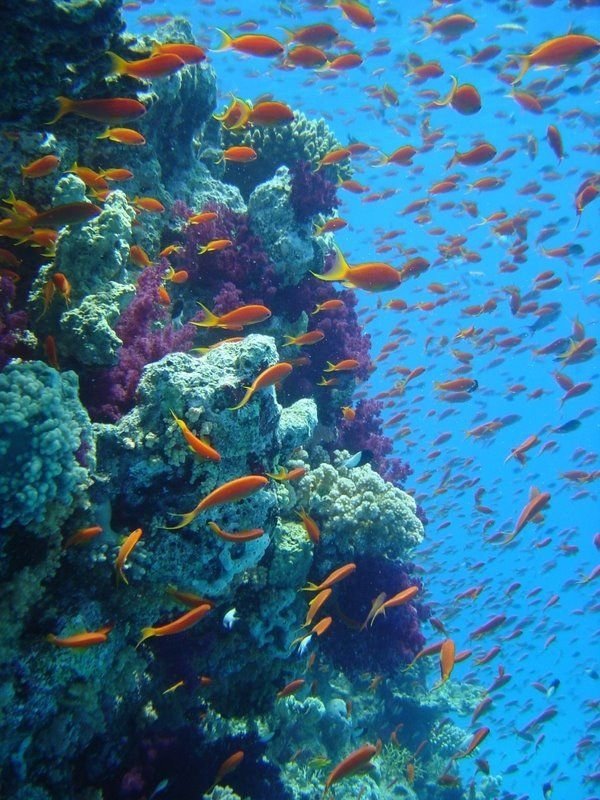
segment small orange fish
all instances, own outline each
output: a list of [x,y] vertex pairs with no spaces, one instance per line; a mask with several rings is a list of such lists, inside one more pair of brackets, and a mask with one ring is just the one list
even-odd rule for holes
[[103,530],[101,526],[97,525],[79,529],[64,542],[63,547],[65,548],[82,544],[90,541],[97,536],[101,534]]
[[221,455],[212,447],[208,443],[204,438],[198,437],[191,432],[184,420],[177,417],[171,409],[171,413],[176,423],[180,429],[185,440],[192,452],[206,459],[218,462],[221,460]]
[[277,692],[276,696],[278,700],[279,699],[287,697],[294,694],[302,688],[305,684],[306,680],[302,678],[299,679],[296,679],[288,683],[284,688]]
[[338,310],[345,307],[344,301],[340,299],[332,299],[316,305],[315,309],[313,310],[312,315],[325,311]]
[[116,143],[138,146],[146,144],[146,138],[140,133],[132,129],[120,127],[108,128],[104,133],[100,134],[95,138],[100,139],[108,139]]
[[206,59],[206,55],[203,49],[195,44],[185,43],[164,43],[154,42],[152,50],[152,57],[164,54],[173,54],[177,56],[186,64],[191,64],[200,63]]
[[481,108],[481,98],[476,88],[471,84],[459,84],[455,77],[451,76],[453,85],[449,93],[445,99],[433,101],[432,106],[437,107],[443,107],[449,105],[463,115],[471,115],[477,113]]
[[162,213],[166,210],[164,206],[158,199],[151,197],[141,197],[137,196],[131,201],[136,209],[152,213]]
[[355,359],[344,359],[334,364],[330,363],[332,362],[327,361],[327,367],[322,371],[326,372],[331,372],[352,371],[358,368],[361,364]]
[[118,585],[120,578],[125,584],[129,584],[123,570],[125,563],[142,535],[142,529],[138,528],[129,534],[123,542],[118,552],[115,563],[115,567],[117,584]]
[[223,778],[238,767],[244,758],[244,750],[239,750],[225,760],[220,766],[212,784],[206,792],[206,794],[210,794],[212,791]]
[[304,476],[307,472],[306,468],[302,467],[298,467],[288,471],[282,467],[277,474],[268,473],[264,473],[270,478],[277,481],[291,481],[299,479]]
[[264,101],[259,103],[251,109],[247,121],[256,126],[266,126],[277,125],[294,120],[294,113],[292,109],[284,103],[276,101]]
[[296,512],[301,520],[310,541],[315,545],[319,543],[320,539],[320,531],[319,527],[313,518],[303,509]]
[[234,244],[230,239],[215,239],[202,246],[198,250],[198,254],[201,255],[208,252],[217,252],[230,247]]
[[296,337],[288,335],[284,336],[288,340],[283,345],[283,347],[292,346],[303,346],[316,344],[325,338],[325,334],[321,330],[315,329],[317,330],[309,331]]
[[341,410],[343,417],[346,421],[353,421],[356,417],[356,411],[352,408],[348,406],[343,406]]
[[215,327],[222,328],[226,330],[235,330],[240,331],[246,326],[260,323],[271,317],[271,311],[266,307],[262,305],[245,305],[219,316],[216,315],[207,308],[202,303],[198,303],[202,309],[205,317],[200,321],[191,323],[198,327]]
[[129,256],[130,260],[137,266],[141,268],[146,268],[152,266],[152,261],[142,247],[138,245],[131,245],[130,247]]
[[110,50],[107,54],[111,61],[111,70],[113,74],[124,75],[139,79],[150,79],[157,78],[172,74],[182,68],[186,64],[179,56],[173,53],[160,53],[148,58],[132,61],[127,61]]
[[595,57],[600,51],[600,40],[588,35],[574,34],[569,34],[553,38],[542,43],[528,54],[521,54],[514,56],[521,61],[520,71],[512,82],[514,85],[520,82],[527,71],[533,66],[568,66]]
[[187,630],[204,618],[213,607],[208,604],[203,604],[193,608],[181,616],[171,622],[161,626],[151,626],[141,629],[142,637],[136,646],[136,648],[149,638],[173,635]]
[[329,792],[332,785],[343,778],[365,769],[370,763],[372,758],[376,755],[378,751],[376,746],[370,744],[366,744],[350,753],[347,757],[337,764],[327,777],[322,798],[324,800]]
[[[317,235],[334,232],[342,229],[347,226],[348,222],[344,219],[339,217],[330,219],[322,225],[318,226],[315,226],[314,234]],[[335,302],[333,301],[324,301],[327,302]],[[317,313],[316,311],[311,313]],[[343,303],[343,301],[339,301]]]
[[108,635],[113,628],[112,624],[95,631],[82,633],[60,638],[53,634],[49,634],[46,638],[47,641],[59,647],[68,648],[84,648],[100,644],[106,642]]
[[218,164],[224,161],[229,161],[237,163],[248,163],[257,159],[257,153],[253,148],[248,146],[231,146],[222,152],[221,157],[214,163]]
[[198,505],[190,512],[179,515],[183,518],[176,526],[167,526],[167,530],[177,530],[191,523],[200,513],[208,508],[227,502],[234,502],[244,498],[258,491],[268,485],[268,480],[265,476],[252,475],[248,475],[227,482],[219,486],[202,499]]
[[208,211],[194,214],[187,219],[187,223],[193,225],[199,224],[203,224],[217,219],[218,214],[216,212]]
[[21,167],[22,179],[32,179],[44,177],[54,172],[60,163],[60,158],[53,155],[46,155],[26,165]]
[[367,262],[351,267],[346,261],[340,250],[336,246],[336,259],[331,270],[324,275],[320,275],[311,271],[314,276],[323,281],[338,281],[351,288],[360,288],[370,292],[385,291],[395,288],[401,281],[401,273],[388,264],[381,262]]
[[248,387],[244,396],[238,404],[230,408],[230,410],[237,410],[245,406],[254,394],[258,390],[272,386],[285,379],[291,373],[293,366],[287,362],[280,362],[267,368],[259,374],[252,384]]
[[382,603],[373,616],[371,620],[371,626],[374,621],[380,614],[384,614],[388,608],[393,608],[405,604],[414,598],[418,594],[419,590],[418,586],[411,586]]
[[48,124],[53,124],[67,114],[72,114],[100,122],[122,122],[138,118],[146,113],[146,107],[140,102],[134,99],[122,98],[75,100],[59,95],[56,99],[59,105],[58,113]]
[[70,305],[71,287],[70,283],[65,275],[61,272],[56,272],[51,277],[51,279],[56,291],[63,299],[66,305]]
[[56,342],[52,335],[47,335],[44,341],[44,351],[48,364],[58,371],[60,371],[60,365],[58,360],[58,356]]
[[212,531],[220,537],[229,542],[237,542],[250,541],[261,537],[265,533],[264,529],[258,528],[232,532],[228,532],[224,530],[214,521],[209,521],[207,524]]
[[301,591],[314,591],[319,592],[330,587],[349,576],[351,574],[356,570],[356,563],[349,563],[335,570],[323,581],[319,585],[309,582],[306,587],[301,588]]
[[260,34],[245,34],[234,38],[220,28],[217,28],[223,39],[221,44],[217,49],[218,52],[226,49],[234,49],[245,54],[263,57],[271,57],[280,55],[284,52],[284,48],[277,40],[272,37]]

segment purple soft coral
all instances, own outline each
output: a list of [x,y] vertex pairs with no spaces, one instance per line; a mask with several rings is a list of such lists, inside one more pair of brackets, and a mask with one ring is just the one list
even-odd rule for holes
[[390,457],[393,447],[393,441],[383,433],[381,413],[383,406],[382,402],[372,399],[360,400],[356,407],[356,416],[352,421],[344,420],[340,426],[340,434],[337,445],[353,453],[360,450],[368,450],[372,455],[372,466],[384,479],[398,486],[403,486],[407,478],[412,472],[410,465],[396,457]]
[[27,345],[24,335],[27,327],[28,319],[27,312],[20,310],[13,310],[13,305],[16,295],[15,283],[8,277],[0,275],[0,369],[4,368],[11,358],[16,357],[27,358],[32,356],[31,347]]
[[123,344],[120,351],[118,364],[84,381],[84,397],[89,398],[88,410],[93,419],[114,422],[133,407],[135,395],[143,367],[147,364],[154,362],[171,352],[186,351],[191,349],[195,335],[195,328],[189,323],[177,330],[169,322],[169,312],[157,302],[157,294],[167,265],[163,262],[143,270],[139,278],[135,297],[120,317],[115,329]]
[[311,219],[315,214],[330,214],[338,205],[338,200],[336,194],[336,185],[320,172],[315,172],[311,163],[306,161],[299,161],[290,169],[291,179],[291,192],[290,199],[296,218],[300,222],[305,222]]

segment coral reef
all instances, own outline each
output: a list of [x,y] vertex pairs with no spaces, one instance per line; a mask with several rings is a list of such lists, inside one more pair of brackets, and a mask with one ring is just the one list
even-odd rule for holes
[[400,559],[404,557],[423,540],[424,532],[421,524],[415,515],[415,502],[408,494],[386,482],[368,464],[353,468],[343,467],[343,461],[350,454],[343,452],[338,455],[342,463],[338,466],[322,463],[301,480],[298,490],[300,503],[315,512],[323,521],[323,545],[329,555],[343,552],[347,561],[353,554],[376,555],[382,558]]
[[39,537],[55,536],[74,509],[86,502],[86,490],[90,484],[90,472],[94,467],[94,442],[89,419],[78,398],[78,380],[74,372],[61,373],[40,362],[23,363],[17,361],[9,363],[0,374],[0,422],[3,434],[0,444],[0,527],[6,528],[17,523]]

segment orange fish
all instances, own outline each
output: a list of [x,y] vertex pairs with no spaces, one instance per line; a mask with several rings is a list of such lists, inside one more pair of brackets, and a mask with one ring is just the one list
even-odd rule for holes
[[131,245],[130,247],[129,256],[130,260],[137,266],[141,268],[150,267],[153,263],[143,248],[138,245]]
[[116,143],[138,146],[146,143],[145,137],[140,133],[132,129],[120,127],[108,128],[104,133],[100,134],[95,138],[100,139],[108,139]]
[[532,486],[530,493],[530,500],[523,509],[518,519],[512,532],[500,543],[503,545],[507,544],[513,540],[525,526],[531,520],[547,506],[551,498],[550,492],[541,492]]
[[64,542],[63,547],[66,548],[72,546],[77,546],[81,544],[86,543],[102,533],[103,530],[101,526],[97,525],[79,529]]
[[49,634],[46,638],[47,641],[59,647],[68,648],[84,648],[95,645],[101,644],[107,641],[108,635],[114,626],[110,625],[102,628],[96,631],[90,632],[86,632],[66,637],[58,637],[53,634]]
[[128,180],[133,178],[134,174],[130,170],[123,168],[111,168],[103,170],[99,173],[100,177],[112,181],[119,182]]
[[60,371],[60,367],[55,338],[51,335],[46,335],[44,342],[44,352],[48,364],[58,371]]
[[232,532],[228,532],[224,530],[216,523],[210,520],[207,524],[210,529],[216,534],[227,541],[232,542],[250,541],[261,537],[265,533],[264,529],[258,528]]
[[[315,226],[314,235],[321,235],[325,233],[336,232],[334,231],[340,230],[347,226],[348,223],[342,218],[337,217],[327,220],[323,225]],[[343,301],[324,301],[327,302],[340,302],[343,306]],[[317,313],[316,311],[311,313]]]
[[192,451],[203,458],[217,462],[221,460],[220,454],[212,447],[208,443],[204,438],[198,437],[191,432],[184,420],[177,417],[175,413],[171,410],[172,416],[180,429],[185,440]]
[[200,212],[191,216],[187,218],[187,223],[195,225],[203,224],[217,219],[218,215],[216,212],[209,211],[205,212]]
[[457,150],[446,166],[447,169],[451,168],[454,164],[458,163],[465,166],[475,166],[484,164],[493,159],[496,155],[496,150],[491,144],[484,142],[465,152],[461,153]]
[[194,44],[184,43],[161,43],[155,42],[152,49],[152,56],[154,57],[160,54],[173,54],[177,56],[186,64],[192,64],[199,63],[206,59],[206,55],[203,49]]
[[215,163],[218,164],[224,161],[229,161],[237,163],[248,163],[257,159],[257,153],[253,148],[248,146],[231,146],[224,151]]
[[372,617],[371,624],[372,625],[375,619],[381,614],[385,615],[386,609],[396,607],[405,604],[414,598],[418,593],[420,589],[416,586],[411,586],[382,603]]
[[317,170],[324,166],[333,165],[337,164],[351,157],[351,152],[346,148],[342,147],[331,150],[320,159],[318,163]]
[[276,125],[292,121],[294,118],[294,113],[292,109],[284,103],[276,101],[262,101],[252,108],[249,114],[248,121],[256,126],[265,126]]
[[206,794],[210,794],[212,791],[223,778],[238,767],[244,758],[244,751],[239,750],[225,760],[220,766],[212,784],[206,792]]
[[447,638],[442,644],[440,651],[440,670],[441,674],[440,679],[434,686],[432,690],[436,689],[443,685],[449,678],[455,665],[456,654],[454,640]]
[[321,331],[316,329],[297,336],[293,336],[287,335],[284,337],[288,340],[282,345],[283,347],[290,346],[303,346],[316,344],[324,339],[326,335]]
[[318,47],[313,45],[299,44],[294,47],[289,49],[286,55],[285,63],[306,68],[319,67],[326,63],[327,59],[326,53]]
[[245,34],[234,38],[220,28],[215,28],[222,35],[223,41],[216,51],[220,51],[231,48],[248,55],[252,55],[262,57],[271,57],[280,55],[284,52],[284,48],[277,40],[272,37],[260,34]]
[[137,644],[136,648],[140,646],[146,639],[156,636],[158,637],[176,634],[187,630],[201,620],[213,607],[209,604],[203,604],[193,608],[181,616],[171,622],[161,626],[151,626],[143,628],[141,632],[142,637]]
[[476,88],[470,84],[459,84],[455,76],[450,76],[453,83],[452,88],[445,99],[433,101],[432,105],[436,107],[441,107],[449,105],[463,115],[471,115],[477,113],[481,108],[481,98]]
[[399,271],[384,262],[367,262],[351,267],[346,261],[340,250],[336,247],[336,258],[332,269],[324,275],[320,275],[311,271],[314,276],[323,281],[338,281],[350,288],[360,288],[370,292],[385,291],[395,288],[401,282],[401,276]]
[[315,617],[332,594],[332,589],[328,588],[318,593],[309,604],[309,607],[303,627],[309,627],[312,623]]
[[322,371],[329,372],[351,371],[358,368],[361,364],[355,359],[344,359],[334,364],[330,363],[332,362],[327,361],[327,367]]
[[357,26],[366,29],[372,29],[375,25],[375,19],[369,8],[358,0],[336,0],[337,4],[343,12],[344,16]]
[[110,50],[107,54],[111,60],[111,72],[120,75],[125,75],[139,79],[150,79],[157,78],[172,74],[182,68],[186,64],[179,56],[173,53],[162,53],[151,56],[153,57],[132,61],[127,61]]
[[234,244],[230,239],[215,239],[202,246],[198,250],[198,254],[201,255],[208,252],[217,252],[230,247]]
[[296,480],[302,477],[306,474],[307,470],[305,467],[298,467],[288,471],[282,467],[279,472],[274,474],[270,473],[264,473],[270,478],[277,481],[289,481]]
[[56,272],[51,277],[52,282],[56,291],[64,300],[66,305],[70,305],[71,286],[66,276],[60,272]]
[[123,542],[118,552],[115,563],[116,579],[118,584],[120,578],[125,584],[129,583],[123,571],[124,566],[129,556],[138,542],[142,535],[142,529],[138,528],[129,534]]
[[202,303],[198,303],[202,309],[205,317],[200,321],[191,323],[198,327],[215,327],[222,328],[226,330],[233,330],[240,331],[246,326],[263,322],[271,317],[271,311],[266,307],[262,305],[245,305],[219,316],[216,315],[207,308]]
[[32,179],[44,177],[54,172],[60,163],[60,158],[53,155],[47,155],[37,159],[25,166],[21,166],[22,179]]
[[288,683],[282,690],[278,691],[276,695],[277,699],[284,698],[294,694],[298,691],[306,684],[306,680],[302,678],[300,679],[296,679]]
[[58,113],[48,124],[53,124],[67,114],[72,114],[101,122],[122,122],[138,118],[146,113],[146,107],[140,102],[134,99],[124,98],[91,99],[85,100],[75,100],[59,95],[56,99],[59,105]]
[[550,39],[536,47],[528,54],[521,54],[514,56],[521,61],[521,69],[513,81],[513,85],[519,83],[527,71],[533,66],[568,66],[595,57],[600,51],[600,40],[588,35],[574,34],[568,34]]
[[332,785],[344,778],[368,767],[373,757],[377,754],[378,749],[375,745],[367,744],[351,752],[348,756],[336,765],[327,778],[322,798],[324,800],[329,792]]
[[136,209],[152,213],[163,213],[165,209],[164,205],[156,198],[144,196],[145,197],[136,196],[131,202]]
[[309,582],[306,587],[302,587],[301,591],[314,591],[319,592],[332,586],[352,574],[356,569],[356,564],[352,563],[349,563],[335,570],[323,581],[319,585]]
[[319,527],[313,518],[303,509],[302,509],[296,513],[301,520],[310,541],[315,545],[319,543],[320,539],[320,531]]
[[463,758],[471,754],[480,743],[486,738],[490,731],[490,729],[486,727],[482,727],[475,732],[464,752],[459,752],[450,757],[454,760]]
[[219,486],[211,492],[204,498],[200,502],[192,511],[184,514],[177,515],[182,517],[181,522],[174,526],[167,526],[166,529],[173,530],[179,529],[189,524],[203,511],[211,507],[228,502],[234,502],[244,498],[256,492],[265,487],[268,483],[268,479],[264,476],[252,475],[248,475],[227,482]]
[[252,384],[248,387],[244,396],[238,404],[230,408],[230,410],[237,410],[245,406],[254,394],[258,390],[272,386],[285,379],[291,373],[293,366],[287,362],[280,362],[267,368],[259,374]]
[[223,127],[229,130],[234,130],[242,128],[247,125],[252,109],[250,105],[241,99],[233,97],[231,103],[225,111],[221,114],[213,114],[213,117],[219,121]]
[[97,216],[101,213],[101,209],[92,203],[78,201],[70,203],[58,205],[37,214],[29,221],[33,227],[60,228],[67,225],[82,223]]

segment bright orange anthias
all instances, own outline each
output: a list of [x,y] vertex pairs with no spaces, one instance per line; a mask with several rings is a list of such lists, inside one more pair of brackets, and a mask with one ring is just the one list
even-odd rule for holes
[[401,278],[400,272],[391,266],[383,262],[368,262],[354,266],[348,264],[340,250],[336,247],[336,258],[332,269],[324,275],[311,272],[318,280],[341,282],[349,288],[359,288],[372,292],[391,290],[399,285]]

